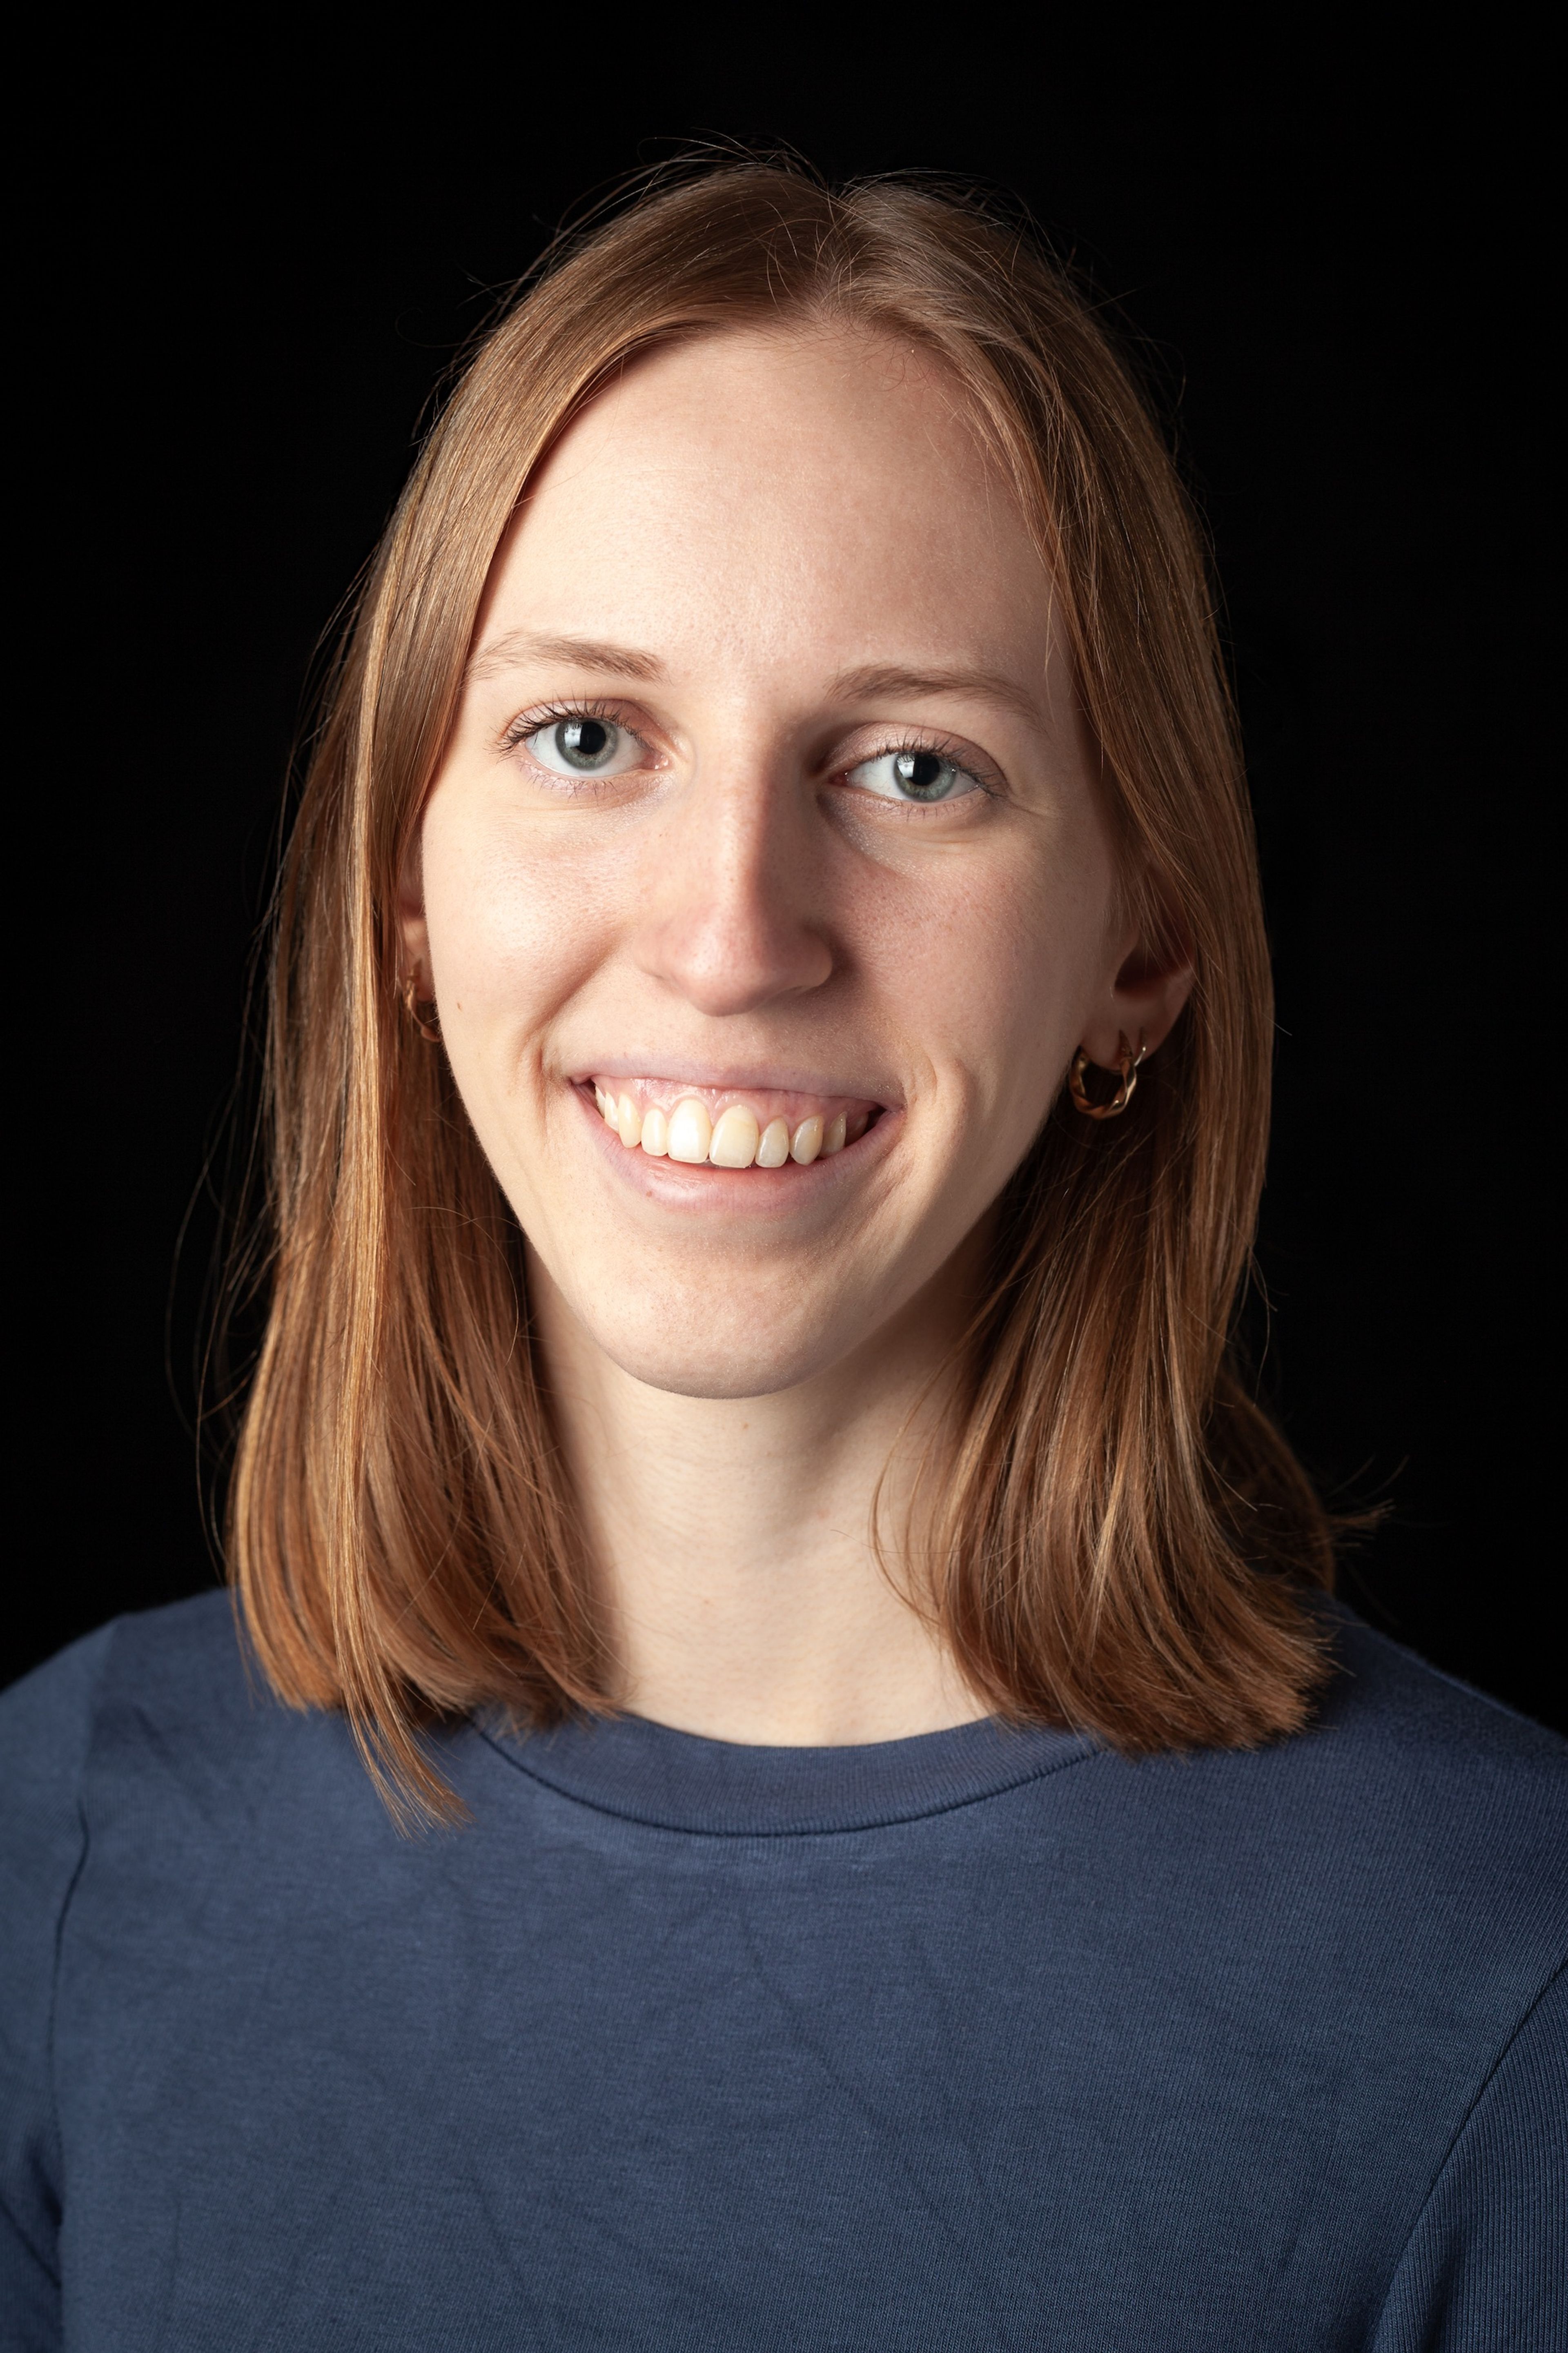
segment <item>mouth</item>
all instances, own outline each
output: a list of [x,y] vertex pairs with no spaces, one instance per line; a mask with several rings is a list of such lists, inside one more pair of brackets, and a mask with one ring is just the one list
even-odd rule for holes
[[627,1151],[690,1166],[705,1166],[728,1170],[806,1168],[820,1159],[832,1158],[865,1136],[889,1107],[873,1099],[768,1088],[694,1085],[650,1076],[624,1077],[588,1073],[576,1082],[579,1092],[591,1097],[604,1123]]

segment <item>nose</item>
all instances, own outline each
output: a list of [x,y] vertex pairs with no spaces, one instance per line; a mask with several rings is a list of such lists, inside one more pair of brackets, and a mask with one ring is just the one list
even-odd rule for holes
[[646,914],[638,943],[641,967],[707,1016],[739,1015],[821,987],[833,970],[834,956],[814,901],[814,862],[806,812],[787,778],[764,772],[738,773],[733,765],[722,778],[692,780],[659,832],[644,881]]

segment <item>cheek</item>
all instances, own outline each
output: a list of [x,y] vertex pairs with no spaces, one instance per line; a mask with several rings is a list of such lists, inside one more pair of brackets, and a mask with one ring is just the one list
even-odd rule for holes
[[1084,1027],[1106,956],[1111,895],[1110,864],[1091,839],[1061,844],[1051,853],[1019,854],[1018,845],[976,863],[945,892],[918,893],[879,924],[875,955],[880,994],[909,1037],[917,1040],[937,1095],[961,1093],[967,1113],[988,1123],[1002,1153],[1022,1151],[1042,1121]]
[[472,807],[460,790],[438,791],[426,814],[421,840],[424,902],[433,972],[443,1014],[470,1030],[531,1023],[572,990],[597,957],[601,943],[592,902],[570,883],[560,866]]

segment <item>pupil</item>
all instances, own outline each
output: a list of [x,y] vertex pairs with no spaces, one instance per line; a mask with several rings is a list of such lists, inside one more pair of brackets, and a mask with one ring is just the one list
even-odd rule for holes
[[562,722],[557,733],[557,741],[561,753],[575,765],[585,767],[594,765],[602,760],[610,744],[610,732],[606,723],[594,718]]
[[948,764],[931,752],[907,752],[897,755],[895,765],[897,781],[906,791],[924,799],[940,797]]

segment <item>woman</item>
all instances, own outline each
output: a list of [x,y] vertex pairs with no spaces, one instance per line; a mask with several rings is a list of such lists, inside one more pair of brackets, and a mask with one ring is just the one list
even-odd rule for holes
[[1048,264],[979,209],[897,185],[831,195],[790,172],[740,164],[662,190],[567,252],[480,349],[429,440],[370,574],[333,692],[281,887],[271,1009],[271,1302],[230,1497],[235,1617],[220,1596],[105,1627],[8,1695],[7,2265],[14,2341],[34,2346],[1432,2347],[1554,2342],[1552,2136],[1562,2131],[1564,1747],[1372,1635],[1330,1600],[1330,1529],[1307,1482],[1227,1361],[1264,1163],[1271,1008],[1253,847],[1197,541],[1168,460],[1097,322]]

